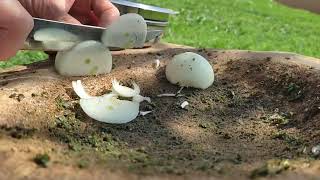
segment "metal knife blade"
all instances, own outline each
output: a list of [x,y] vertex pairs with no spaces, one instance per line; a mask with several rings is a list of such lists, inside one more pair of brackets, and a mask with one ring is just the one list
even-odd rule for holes
[[[57,48],[53,47],[49,48],[43,43],[39,41],[35,41],[33,37],[34,37],[35,32],[41,29],[48,28],[55,28],[62,29],[77,35],[81,38],[82,41],[89,40],[101,41],[101,38],[102,34],[106,29],[106,28],[84,25],[78,25],[67,23],[50,20],[37,18],[34,18],[34,27],[30,34],[29,34],[27,39],[23,48],[25,50],[34,50],[55,51],[61,51],[66,50],[70,48],[70,42],[62,47]],[[146,42],[156,39],[162,35],[163,34],[163,30],[148,30],[146,40]],[[65,43],[63,42],[56,42],[59,43]],[[111,47],[109,48],[113,48],[115,47]],[[77,43],[79,42],[74,42]]]
[[32,31],[29,35],[28,38],[32,40],[35,33],[35,32],[41,29],[48,28],[55,28],[64,30],[72,33],[77,35],[83,40],[95,40],[100,41],[102,34],[106,29],[106,28],[84,25],[78,25],[67,23],[50,20],[37,18],[34,18],[34,27]]

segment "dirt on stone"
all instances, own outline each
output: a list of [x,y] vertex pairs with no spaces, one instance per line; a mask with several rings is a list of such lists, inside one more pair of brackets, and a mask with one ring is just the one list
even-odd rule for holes
[[[114,52],[114,69],[110,74],[91,77],[68,78],[57,75],[52,66],[52,59],[46,62],[4,71],[0,75],[0,163],[0,179],[148,179],[254,179],[258,178],[275,179],[317,179],[320,175],[320,161],[311,152],[311,148],[319,144],[320,126],[320,60],[287,53],[236,51],[221,51],[210,49],[199,49],[167,44],[161,44],[151,48]],[[152,111],[152,113],[138,118],[128,124],[114,125],[98,122],[89,118],[80,108],[78,98],[72,90],[71,81],[81,79],[88,92],[93,95],[101,95],[111,90],[111,81],[115,78],[127,85],[133,80],[142,88],[142,95],[151,97],[152,103],[142,103],[141,111]],[[180,88],[167,82],[165,75],[165,65],[175,55],[187,51],[192,51],[204,56],[214,67],[216,79],[212,87],[205,90],[189,88],[184,89],[179,97],[156,97],[164,93],[176,93]],[[161,63],[160,69],[154,69],[153,63],[158,58]],[[188,101],[190,105],[184,110],[180,106],[183,101]]]

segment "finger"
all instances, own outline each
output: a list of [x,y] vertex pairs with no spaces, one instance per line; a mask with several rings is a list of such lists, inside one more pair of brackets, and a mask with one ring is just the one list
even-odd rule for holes
[[28,35],[31,31],[33,27],[33,20],[31,16],[23,7],[18,1],[14,0],[2,0],[0,4],[0,10],[1,14],[0,19],[0,60],[3,60],[15,55],[16,52],[23,47],[23,45]]
[[89,16],[90,22],[91,25],[95,26],[99,26],[99,19],[93,11],[91,11]]
[[83,24],[89,24],[89,14],[91,10],[91,5],[90,7],[91,1],[92,0],[76,0],[73,5],[69,12],[70,16],[71,15],[75,18],[80,22]]
[[73,5],[69,13],[71,15],[83,24],[97,26],[99,25],[99,18],[93,12],[91,7],[92,3],[92,1],[90,0],[76,0]]
[[99,24],[99,18],[97,17],[96,16],[92,11],[84,12],[79,12],[71,11],[70,14],[72,16],[76,19],[82,24],[96,26],[100,25]]
[[62,16],[55,19],[55,20],[68,23],[75,24],[81,24],[81,22],[77,20],[77,19],[72,16],[68,14],[66,14]]
[[70,14],[78,20],[83,24],[87,25],[98,26],[99,24],[99,18],[91,11],[87,12],[89,13],[79,14]]
[[19,1],[24,8],[34,17],[42,18],[46,19],[55,20],[63,15],[68,13],[73,4],[75,0],[19,0]]
[[92,9],[93,11],[99,19],[99,26],[105,27],[110,24],[119,17],[120,14],[118,9],[108,0],[92,0]]

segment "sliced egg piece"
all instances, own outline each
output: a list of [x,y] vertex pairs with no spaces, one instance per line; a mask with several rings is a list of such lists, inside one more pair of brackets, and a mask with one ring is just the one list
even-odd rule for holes
[[127,123],[135,119],[139,114],[139,110],[140,102],[145,100],[149,101],[151,98],[143,97],[139,94],[134,96],[132,101],[126,100],[121,100],[118,98],[120,95],[116,93],[112,93],[103,95],[98,97],[89,95],[85,90],[80,80],[72,82],[72,86],[77,95],[80,97],[80,105],[84,112],[90,117],[98,121],[107,123],[118,124]]
[[44,28],[35,32],[33,38],[34,36],[34,40],[39,41],[46,42],[50,41],[49,42],[55,41],[56,42],[80,42],[80,38],[76,35],[72,33],[61,29],[55,28]]
[[69,42],[55,41],[44,41],[42,42],[41,42],[43,47],[48,51],[50,50],[55,51],[63,51],[68,50],[72,48],[77,44],[73,42]]
[[67,51],[62,51],[57,54],[55,61],[55,67],[59,74],[66,76],[79,76],[96,75],[110,73],[112,69],[112,57],[111,53],[104,45],[99,42],[95,41],[85,41],[78,44],[71,49]]
[[128,101],[126,100],[121,100],[117,99],[117,95],[113,94],[109,95],[100,97],[96,97],[88,99],[80,99],[80,105],[85,113],[90,117],[101,122],[116,124],[128,123],[129,122],[135,119],[139,114],[139,102]]
[[118,20],[113,23],[109,26],[107,28],[103,34],[102,37],[102,41],[107,47],[124,48],[136,48],[143,47],[146,39],[147,33],[147,26],[146,22],[143,17],[137,14],[133,13],[130,13],[120,16]]

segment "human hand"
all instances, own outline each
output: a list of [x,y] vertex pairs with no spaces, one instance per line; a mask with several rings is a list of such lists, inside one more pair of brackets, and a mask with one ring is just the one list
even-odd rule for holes
[[21,49],[25,40],[32,29],[33,25],[33,20],[31,16],[41,18],[67,22],[77,24],[82,24],[102,26],[104,27],[110,24],[119,17],[119,11],[110,1],[104,0],[1,0],[0,7],[0,60],[2,60],[12,56],[20,49]]
[[25,40],[33,27],[33,20],[30,15],[17,0],[1,0],[0,7],[0,60],[4,60],[9,57],[14,56],[17,51],[22,48]]
[[32,16],[47,19],[67,22],[77,24],[82,24],[102,26],[106,26],[112,23],[115,19],[119,17],[119,11],[110,1],[106,0],[18,0]]

